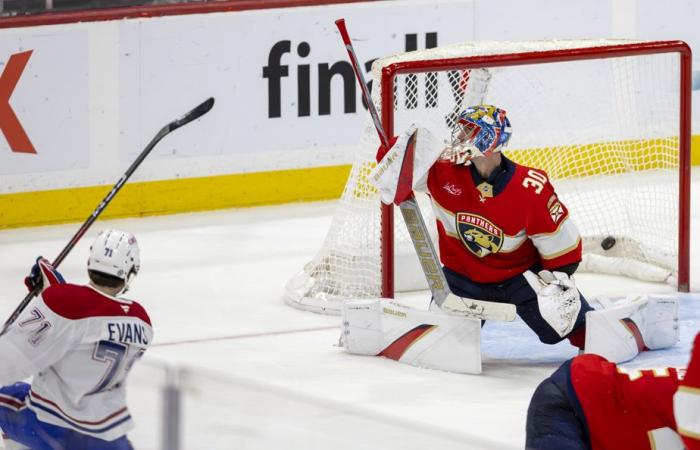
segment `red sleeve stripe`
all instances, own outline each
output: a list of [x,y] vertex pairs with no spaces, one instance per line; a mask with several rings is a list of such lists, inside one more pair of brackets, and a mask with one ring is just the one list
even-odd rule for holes
[[44,406],[48,406],[56,412],[60,413],[64,418],[69,420],[74,423],[89,426],[99,426],[118,416],[128,412],[127,408],[124,407],[100,420],[94,421],[86,421],[77,419],[72,417],[66,413],[54,402],[39,395],[32,390],[30,393],[30,399],[44,404]]
[[23,410],[26,406],[25,403],[11,396],[0,394],[0,407],[4,407],[9,408],[15,411]]

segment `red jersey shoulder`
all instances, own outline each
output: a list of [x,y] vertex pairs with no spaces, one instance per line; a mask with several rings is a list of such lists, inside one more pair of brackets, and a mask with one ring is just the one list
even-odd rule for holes
[[670,398],[681,378],[679,369],[672,367],[625,369],[600,356],[593,354],[585,354],[574,357],[571,366],[572,383],[577,391],[583,387],[590,394],[590,390],[600,390],[610,393],[610,387],[604,387],[614,385],[625,391],[628,398],[632,398],[632,386],[637,386],[636,390],[650,398],[657,397]]
[[522,165],[515,163],[516,170],[510,182],[517,185],[519,189],[526,193],[529,196],[539,198],[544,196],[546,200],[554,191],[554,189],[550,182],[547,173],[543,170]]
[[129,315],[131,316],[138,317],[149,325],[151,325],[150,317],[148,315],[145,309],[141,304],[137,302],[132,300],[130,307],[131,307]]
[[139,303],[131,301],[119,301],[103,295],[90,287],[66,283],[51,286],[42,292],[42,297],[45,304],[55,313],[67,319],[76,320],[94,317],[133,317],[138,318],[150,325],[150,319],[145,310]]
[[432,181],[442,181],[446,180],[455,181],[469,180],[471,179],[469,166],[454,164],[449,161],[443,160],[438,160],[430,169],[428,177],[429,182]]
[[609,361],[605,358],[599,355],[590,353],[592,354],[585,354],[579,355],[573,358],[571,365],[572,372],[581,373],[585,373],[584,377],[592,374],[602,375],[603,374],[614,374],[617,366]]
[[567,209],[559,199],[555,191],[554,187],[549,180],[547,173],[543,170],[516,164],[516,170],[511,183],[515,184],[520,194],[534,209],[538,215],[546,210],[555,224],[560,223],[562,219],[567,216]]
[[438,160],[431,168],[428,175],[427,184],[428,191],[431,196],[437,200],[444,202],[448,199],[452,199],[460,197],[473,183],[471,176],[469,167],[462,165],[456,165],[444,160]]

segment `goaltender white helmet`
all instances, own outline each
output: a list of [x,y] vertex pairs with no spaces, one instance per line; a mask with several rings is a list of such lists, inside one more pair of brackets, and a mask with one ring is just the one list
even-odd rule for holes
[[134,236],[130,233],[112,229],[108,229],[101,232],[90,248],[90,255],[88,259],[88,269],[117,277],[125,281],[125,291],[131,279],[138,273],[140,266],[140,254],[138,244]]

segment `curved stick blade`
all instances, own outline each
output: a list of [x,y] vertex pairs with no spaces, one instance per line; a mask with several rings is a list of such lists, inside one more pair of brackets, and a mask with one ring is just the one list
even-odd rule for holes
[[180,118],[176,120],[171,123],[170,131],[171,131],[199,118],[211,110],[215,102],[215,98],[210,97],[199,105],[184,115]]
[[341,19],[338,19],[334,22],[340,33],[343,41],[346,45],[350,43],[351,42],[347,30],[345,23],[345,19],[343,18],[339,18]]

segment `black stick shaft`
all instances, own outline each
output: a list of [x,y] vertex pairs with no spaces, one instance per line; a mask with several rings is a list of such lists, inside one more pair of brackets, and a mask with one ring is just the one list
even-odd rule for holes
[[[53,267],[57,268],[95,221],[151,151],[161,139],[174,130],[200,117],[208,112],[213,106],[214,102],[214,98],[209,98],[180,118],[173,121],[163,127],[142,151],[139,155],[113,187],[107,195],[98,205],[62,250],[52,263]],[[35,288],[24,298],[6,321],[0,334],[4,334],[7,329],[19,316],[26,307],[29,302],[39,293],[39,289]]]

